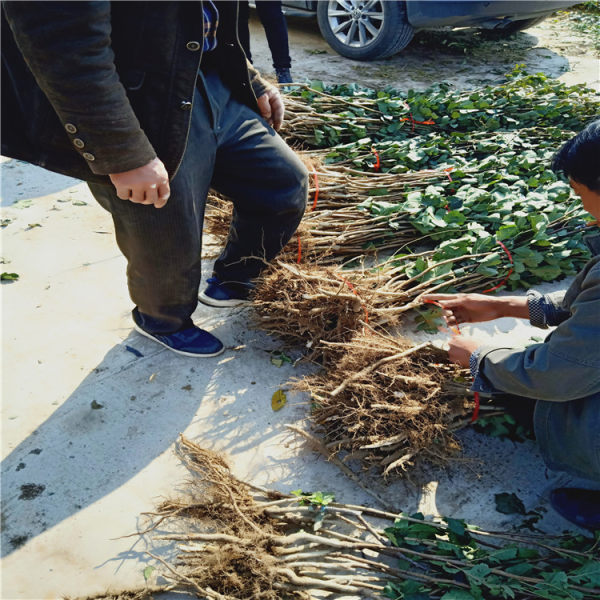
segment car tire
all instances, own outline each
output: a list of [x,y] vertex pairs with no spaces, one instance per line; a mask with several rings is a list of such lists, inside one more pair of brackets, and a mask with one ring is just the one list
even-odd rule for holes
[[[376,0],[320,0],[317,6],[317,16],[319,27],[324,38],[333,49],[343,56],[357,60],[370,60],[392,56],[408,45],[414,34],[414,29],[408,22],[406,14],[406,6],[404,1]],[[363,12],[366,6],[369,12]]]
[[517,20],[511,23],[506,27],[502,28],[487,30],[490,36],[494,38],[503,38],[515,33],[532,27],[545,20],[548,15],[531,18],[529,19]]

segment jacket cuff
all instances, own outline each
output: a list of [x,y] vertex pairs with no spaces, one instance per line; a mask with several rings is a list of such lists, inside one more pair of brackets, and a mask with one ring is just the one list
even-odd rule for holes
[[529,320],[531,325],[540,328],[548,328],[546,308],[547,304],[545,302],[544,296],[540,293],[534,290],[532,290],[527,293],[527,302],[529,313]]
[[106,175],[128,171],[145,165],[156,157],[156,153],[134,116],[135,126],[133,126],[131,118],[110,122],[110,128],[106,128],[105,124],[95,123],[94,121],[76,116],[71,117],[63,112],[61,118],[65,130],[75,151],[84,159],[93,173],[99,175]]
[[247,62],[250,84],[255,95],[257,99],[265,93],[270,86],[260,75],[254,66],[248,61]]
[[478,373],[479,369],[479,362],[480,350],[479,348],[472,352],[469,361],[469,365],[471,376],[475,379]]
[[481,346],[471,354],[469,362],[470,371],[473,378],[473,383],[470,389],[471,391],[479,393],[487,397],[491,397],[497,394],[502,394],[503,392],[494,387],[494,386],[486,377],[483,371],[483,361],[488,353],[496,349],[494,346]]

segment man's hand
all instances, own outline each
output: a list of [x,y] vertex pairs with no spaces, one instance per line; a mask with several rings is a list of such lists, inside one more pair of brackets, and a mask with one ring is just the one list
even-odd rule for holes
[[109,176],[116,189],[117,196],[122,199],[146,205],[153,205],[157,208],[161,208],[166,204],[170,194],[170,190],[168,174],[161,159],[155,158],[144,166],[120,173],[110,174]]
[[424,295],[422,299],[434,301],[440,305],[449,326],[455,326],[461,323],[469,323],[487,321],[507,316],[519,318],[528,318],[529,314],[526,297],[492,297],[484,294],[466,293],[458,294],[432,294]]
[[272,87],[267,89],[267,91],[257,99],[259,110],[261,115],[275,130],[279,130],[283,122],[284,114],[284,103],[278,89]]
[[483,344],[476,339],[460,335],[453,335],[449,341],[449,345],[448,356],[450,361],[454,363],[468,368],[471,354]]

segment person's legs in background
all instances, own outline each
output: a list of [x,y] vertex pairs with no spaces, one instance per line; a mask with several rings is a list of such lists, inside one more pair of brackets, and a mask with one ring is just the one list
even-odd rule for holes
[[[272,57],[273,65],[279,83],[292,83],[291,68],[291,59],[289,53],[288,31],[286,21],[282,9],[282,2],[266,0],[255,2],[257,12],[265,32]],[[247,1],[241,1],[239,5],[238,20],[238,38],[247,58],[252,62],[248,22],[249,16],[249,6]]]
[[291,58],[289,54],[289,46],[287,25],[282,9],[282,1],[256,0],[256,7],[257,12],[265,31],[273,62],[273,66],[279,83],[292,83],[293,80],[291,76]]

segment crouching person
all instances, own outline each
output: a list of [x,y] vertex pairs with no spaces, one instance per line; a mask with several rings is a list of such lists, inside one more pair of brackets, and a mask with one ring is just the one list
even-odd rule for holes
[[[525,418],[530,414],[535,435],[545,462],[552,469],[562,471],[600,483],[600,234],[594,233],[585,239],[593,256],[566,291],[545,295],[531,290],[526,297],[492,297],[481,294],[451,294],[431,295],[426,298],[440,302],[449,325],[486,321],[502,317],[528,318],[532,325],[544,328],[556,326],[543,342],[519,349],[482,344],[478,339],[455,334],[450,340],[449,357],[453,362],[470,368],[474,377],[473,391],[491,394],[504,393],[510,408]],[[574,190],[590,214],[600,221],[600,119],[589,125],[560,149],[554,158],[553,169],[566,173]],[[600,529],[600,491],[571,488],[563,488],[552,491],[551,503],[559,513],[576,524],[591,529]]]

